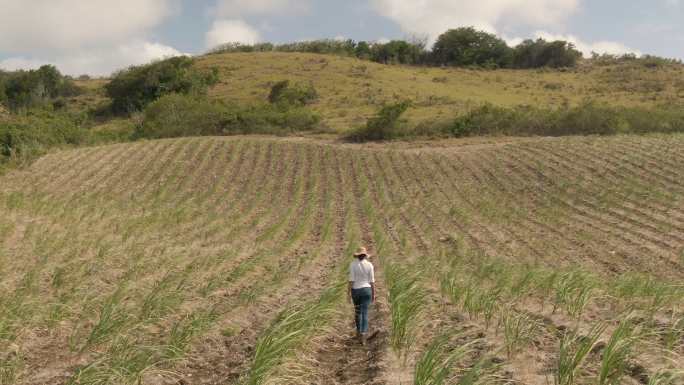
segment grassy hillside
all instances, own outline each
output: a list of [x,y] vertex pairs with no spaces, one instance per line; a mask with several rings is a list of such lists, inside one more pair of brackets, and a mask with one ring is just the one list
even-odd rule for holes
[[585,64],[574,70],[498,70],[494,71],[445,68],[390,66],[338,56],[297,53],[230,53],[200,57],[198,66],[205,68],[217,66],[220,70],[221,81],[210,93],[216,98],[247,103],[266,100],[271,86],[277,81],[287,79],[304,82],[311,82],[320,94],[320,99],[313,107],[330,127],[343,131],[362,124],[382,103],[410,98],[415,104],[406,116],[412,123],[431,122],[453,118],[456,113],[474,105],[486,102],[506,106],[525,104],[537,106],[550,106],[575,105],[587,99],[618,105],[651,107],[661,104],[684,105],[684,67],[675,65],[650,68],[635,63],[603,66]]
[[[668,368],[684,368],[684,291],[681,285],[684,274],[684,135],[632,137],[444,141],[425,148],[421,143],[356,146],[301,139],[229,138],[185,138],[77,149],[49,154],[28,167],[0,177],[0,384],[297,384],[426,383],[437,374],[430,364],[450,362],[449,379],[532,384],[609,383],[637,384],[660,380]],[[262,98],[269,66],[292,65],[293,75],[317,77],[314,67],[364,64],[377,82],[386,73],[402,73],[456,96],[456,80],[433,84],[434,73],[461,79],[509,74],[385,67],[338,58],[291,54],[284,63],[258,60],[259,56],[237,55],[221,61],[226,81],[213,92],[217,97],[231,88],[246,98]],[[359,244],[369,245],[376,265],[380,297],[371,320],[379,333],[365,349],[351,341],[351,307],[345,301],[343,286],[350,253]],[[339,81],[316,85],[324,96],[318,108],[346,108],[332,89],[346,90],[353,106],[365,96],[351,96],[354,85]],[[500,101],[513,103],[526,95],[512,89]],[[574,366],[568,358],[584,350],[588,354]],[[490,82],[487,93],[512,80]],[[463,354],[446,356],[460,345]],[[240,88],[238,80],[255,86]],[[339,69],[340,77],[355,78]],[[640,103],[625,96],[624,103]]]

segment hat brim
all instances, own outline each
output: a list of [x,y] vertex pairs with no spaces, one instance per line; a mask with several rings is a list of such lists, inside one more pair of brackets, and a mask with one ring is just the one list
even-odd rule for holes
[[366,253],[355,253],[354,255],[353,253],[354,257],[358,257],[363,256],[370,257],[370,254]]

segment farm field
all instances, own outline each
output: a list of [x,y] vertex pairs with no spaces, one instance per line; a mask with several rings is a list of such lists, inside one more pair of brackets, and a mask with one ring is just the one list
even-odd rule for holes
[[[302,138],[214,137],[146,141],[61,151],[44,156],[29,167],[0,175],[0,384],[437,384],[440,377],[459,384],[682,384],[673,374],[684,366],[684,135],[492,139],[357,145]],[[345,275],[352,251],[367,244],[377,271],[379,298],[371,313],[371,328],[378,331],[365,348],[352,339],[352,308],[345,300]]]

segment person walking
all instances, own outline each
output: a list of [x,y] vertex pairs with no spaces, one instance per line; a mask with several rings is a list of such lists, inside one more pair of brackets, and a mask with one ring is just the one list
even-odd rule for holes
[[372,263],[368,260],[370,256],[365,247],[361,247],[357,252],[353,254],[354,258],[349,267],[349,273],[348,296],[354,304],[355,314],[355,321],[357,336],[361,344],[365,345],[369,327],[368,316],[368,309],[370,304],[374,302],[376,293],[375,289],[374,268]]

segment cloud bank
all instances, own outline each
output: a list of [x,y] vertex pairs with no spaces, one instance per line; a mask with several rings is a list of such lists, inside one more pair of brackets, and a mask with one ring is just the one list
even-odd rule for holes
[[[561,26],[581,8],[580,0],[479,0],[475,2],[467,0],[423,0],[415,1],[393,0],[370,0],[378,13],[396,22],[406,33],[428,38],[429,43],[434,42],[439,35],[449,29],[462,26],[472,26],[495,34],[505,26],[541,28]],[[578,49],[588,56],[592,52],[618,54],[631,52],[639,53],[621,43],[608,41],[586,42],[571,34],[551,33],[542,30],[535,33],[535,37],[541,37],[547,40],[564,40],[574,43]],[[510,45],[521,43],[522,38],[506,39]],[[666,0],[672,3],[679,0]]]
[[461,26],[471,26],[491,32],[496,32],[498,27],[514,21],[517,25],[546,26],[561,23],[579,8],[579,0],[481,0],[477,1],[461,0],[423,0],[415,1],[393,0],[370,0],[378,13],[398,23],[404,31],[411,34],[426,35],[433,42],[438,35],[450,28]]
[[113,47],[91,49],[66,55],[60,55],[50,59],[39,59],[22,56],[13,57],[0,61],[0,68],[7,70],[34,69],[46,64],[53,64],[63,73],[75,76],[82,74],[87,74],[97,76],[109,76],[113,71],[135,65],[144,64],[154,60],[174,56],[179,56],[184,54],[173,48],[161,44],[142,41],[138,41]]
[[0,69],[32,68],[45,64],[55,64],[64,73],[74,75],[85,73],[96,75],[106,75],[119,68],[147,62],[151,60],[181,54],[175,48],[145,39],[147,33],[162,23],[179,9],[176,0],[34,0],[30,1],[0,0],[0,52],[11,54],[10,58],[0,61]]
[[242,20],[216,20],[206,35],[205,41],[207,49],[226,43],[256,44],[260,39],[260,32]]
[[209,13],[214,20],[210,29],[205,36],[205,44],[208,49],[226,43],[232,43],[253,44],[259,42],[261,34],[258,28],[251,25],[246,21],[244,17],[262,17],[270,15],[296,14],[307,13],[310,4],[308,0],[218,0],[215,6],[209,9]]

